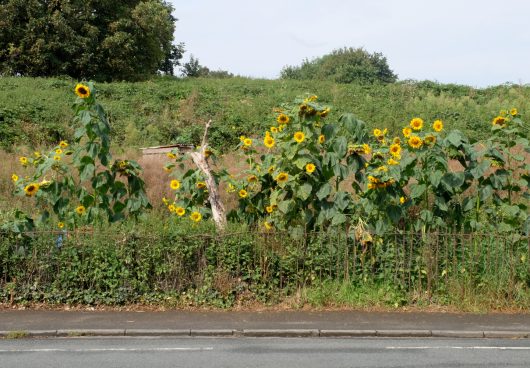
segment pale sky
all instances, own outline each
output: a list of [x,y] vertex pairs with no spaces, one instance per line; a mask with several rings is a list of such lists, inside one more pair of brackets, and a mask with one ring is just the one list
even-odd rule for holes
[[481,87],[508,82],[530,84],[530,0],[524,0],[341,0],[169,0],[175,7],[174,15],[180,20],[176,24],[175,41],[186,43],[185,62],[192,53],[205,66],[213,70],[221,69],[240,75],[261,78],[277,78],[284,65],[299,65],[306,58],[321,56],[341,47],[362,47],[371,52],[380,52],[386,56],[390,67],[401,79],[431,80],[443,83],[455,83]]

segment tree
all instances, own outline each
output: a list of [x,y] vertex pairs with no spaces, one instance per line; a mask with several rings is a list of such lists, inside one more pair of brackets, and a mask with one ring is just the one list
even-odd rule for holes
[[350,47],[335,50],[328,54],[312,60],[305,59],[301,66],[287,66],[282,69],[281,74],[281,78],[286,79],[296,79],[301,80],[306,79],[327,80],[331,80],[338,83],[366,83],[370,84],[378,82],[383,83],[394,83],[397,79],[397,75],[395,75],[388,65],[387,60],[381,53],[375,53],[371,54],[362,48],[354,49]]
[[183,54],[183,44],[172,45],[175,19],[171,14],[173,7],[164,0],[123,0],[119,1],[103,0],[0,0],[0,74],[35,76],[44,76],[67,75],[79,79],[114,80],[128,80],[141,79],[154,74],[159,70],[170,73]]
[[208,68],[199,64],[199,59],[194,57],[193,55],[194,54],[190,55],[190,59],[187,63],[183,64],[182,71],[182,75],[186,77],[203,77],[207,76],[210,72]]

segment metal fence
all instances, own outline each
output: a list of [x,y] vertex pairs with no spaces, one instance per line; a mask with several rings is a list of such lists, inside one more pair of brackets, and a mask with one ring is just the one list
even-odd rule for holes
[[483,285],[504,290],[508,296],[521,288],[530,289],[530,237],[524,234],[413,232],[398,232],[362,240],[350,231],[308,232],[298,237],[286,232],[252,232],[190,235],[174,234],[87,232],[34,232],[16,236],[0,233],[0,286],[15,288],[21,293],[35,292],[35,299],[46,298],[45,289],[51,286],[60,295],[71,292],[70,287],[82,294],[91,290],[110,295],[110,302],[119,292],[125,302],[133,300],[143,293],[194,293],[203,292],[214,298],[224,298],[247,292],[253,293],[266,300],[284,297],[306,287],[318,287],[329,281],[354,284],[369,283],[381,283],[390,284],[405,292],[431,295],[454,282],[464,287],[475,288]]

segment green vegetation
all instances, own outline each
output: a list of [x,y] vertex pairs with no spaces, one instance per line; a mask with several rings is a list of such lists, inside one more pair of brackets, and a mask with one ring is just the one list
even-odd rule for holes
[[7,0],[0,3],[0,75],[18,75],[39,77],[67,75],[74,78],[102,80],[136,80],[155,75],[160,70],[173,75],[173,67],[178,64],[184,50],[182,44],[172,45],[175,19],[171,14],[172,6],[164,0],[88,1],[75,1]]
[[[306,93],[315,93],[322,102],[332,106],[331,115],[336,118],[343,113],[351,113],[367,123],[367,128],[386,127],[394,136],[415,116],[421,115],[425,121],[443,120],[447,129],[458,129],[472,139],[485,139],[490,134],[483,126],[507,106],[518,107],[523,120],[530,121],[530,87],[502,86],[485,89],[474,89],[466,86],[442,85],[430,82],[405,82],[394,84],[366,86],[351,84],[346,85],[323,81],[253,80],[241,78],[216,79],[204,78],[180,79],[160,78],[149,81],[133,83],[123,82],[98,84],[99,100],[108,110],[112,138],[129,148],[176,142],[199,144],[202,137],[203,122],[214,119],[209,138],[212,146],[226,151],[238,143],[238,137],[267,129],[275,120],[272,108]],[[13,149],[17,146],[30,146],[54,145],[62,139],[73,140],[74,132],[70,125],[73,114],[69,106],[76,99],[72,92],[73,81],[66,79],[20,78],[0,77],[0,143],[4,148]]]
[[308,80],[327,80],[338,83],[355,83],[362,84],[385,83],[392,83],[397,81],[397,76],[388,66],[386,58],[380,53],[375,53],[371,54],[361,48],[354,49],[350,47],[335,50],[328,54],[310,61],[306,59],[300,67],[290,66],[285,67],[281,72],[281,78],[285,79]]

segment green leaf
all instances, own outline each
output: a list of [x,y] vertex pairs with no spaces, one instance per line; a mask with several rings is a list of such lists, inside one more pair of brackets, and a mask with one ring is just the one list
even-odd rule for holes
[[321,188],[317,191],[316,195],[319,200],[322,200],[330,195],[332,188],[330,184],[328,183],[324,183]]
[[429,175],[429,179],[431,183],[432,186],[436,188],[440,183],[443,173],[442,171],[434,171]]
[[294,207],[294,203],[293,200],[287,200],[278,203],[278,209],[281,213],[286,214]]
[[470,171],[472,175],[475,179],[478,179],[482,177],[489,168],[491,163],[489,160],[485,159],[475,167],[472,169]]
[[480,200],[484,202],[485,201],[489,198],[490,198],[493,192],[493,188],[489,185],[486,185],[479,189],[479,196]]
[[350,197],[348,193],[346,192],[342,192],[342,191],[336,193],[334,201],[334,207],[338,209],[338,211],[342,212],[343,211],[347,208],[350,202]]
[[298,188],[297,194],[299,198],[305,201],[310,196],[312,191],[312,187],[309,183],[305,183]]
[[338,213],[334,216],[333,216],[331,224],[332,226],[336,226],[345,223],[347,219],[345,215],[341,213]]
[[447,135],[446,140],[448,142],[453,146],[456,148],[457,148],[463,143],[461,134],[459,131],[453,130]]
[[442,177],[441,182],[445,187],[447,191],[453,192],[464,184],[465,180],[465,174],[462,172],[449,172],[451,173],[447,173]]
[[426,185],[424,184],[413,184],[412,183],[411,188],[410,198],[413,199],[421,197],[424,193],[426,189]]
[[346,137],[342,136],[338,137],[337,137],[333,145],[333,149],[336,154],[339,158],[341,158],[345,156],[347,152],[347,142],[348,144]]

